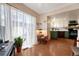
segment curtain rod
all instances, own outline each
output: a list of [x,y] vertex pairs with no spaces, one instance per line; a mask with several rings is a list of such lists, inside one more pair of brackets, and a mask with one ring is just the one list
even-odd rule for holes
[[[9,4],[9,3],[5,3],[8,5],[17,9],[19,8],[16,8],[16,7]],[[20,10],[21,9],[19,9],[19,10]]]
[[9,3],[5,3],[8,5],[16,9],[18,9],[18,10],[24,12],[22,13],[27,13],[25,12],[24,11],[17,8],[16,7],[9,4]]

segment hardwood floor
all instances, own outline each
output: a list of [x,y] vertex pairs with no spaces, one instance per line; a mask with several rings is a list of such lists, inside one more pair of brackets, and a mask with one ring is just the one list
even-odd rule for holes
[[55,40],[51,40],[46,44],[40,44],[36,45],[31,48],[23,50],[22,51],[21,53],[16,53],[16,56],[72,56],[72,52],[71,47],[73,47],[74,43],[74,41],[69,39],[59,39]]

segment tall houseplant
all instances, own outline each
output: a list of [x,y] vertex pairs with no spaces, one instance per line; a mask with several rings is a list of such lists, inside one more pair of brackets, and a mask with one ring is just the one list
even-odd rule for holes
[[15,40],[15,46],[17,50],[18,53],[21,52],[22,42],[23,44],[23,39],[19,36],[20,37],[16,37]]

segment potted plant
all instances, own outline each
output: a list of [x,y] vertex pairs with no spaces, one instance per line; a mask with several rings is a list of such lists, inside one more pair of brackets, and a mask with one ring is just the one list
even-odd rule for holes
[[20,37],[16,37],[15,40],[15,46],[17,50],[18,53],[21,52],[22,42],[23,44],[23,39],[19,36]]

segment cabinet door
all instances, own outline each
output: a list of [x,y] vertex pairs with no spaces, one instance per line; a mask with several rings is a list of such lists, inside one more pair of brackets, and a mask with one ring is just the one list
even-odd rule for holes
[[68,31],[65,31],[65,38],[68,38],[69,36],[69,35]]
[[51,31],[51,39],[56,39],[57,37],[58,32],[56,31]]
[[64,38],[65,36],[64,35],[64,31],[58,31],[58,38]]

